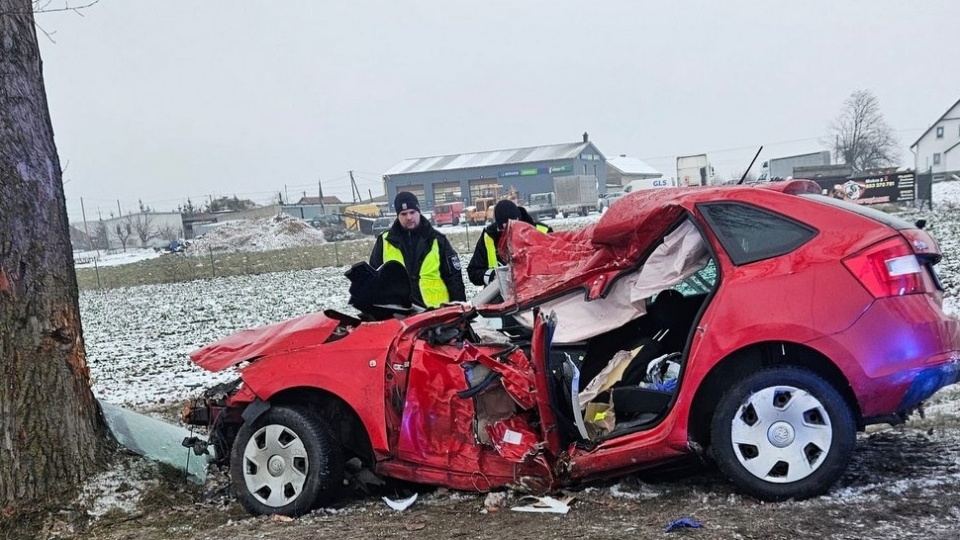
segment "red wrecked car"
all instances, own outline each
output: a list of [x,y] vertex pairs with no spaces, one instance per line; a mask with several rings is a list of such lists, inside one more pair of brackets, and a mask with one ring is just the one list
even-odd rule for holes
[[391,306],[357,303],[361,316],[329,311],[238,333],[191,353],[194,363],[212,372],[238,366],[240,380],[208,391],[184,410],[185,422],[208,426],[217,462],[229,465],[234,491],[251,513],[301,514],[335,499],[343,487],[347,461],[385,477],[481,492],[508,485],[539,491],[635,471],[699,452],[710,456],[741,491],[764,500],[802,499],[824,493],[846,469],[859,430],[872,423],[899,423],[937,390],[958,380],[959,323],[941,311],[943,289],[933,268],[941,257],[936,241],[921,227],[875,210],[821,195],[814,182],[796,180],[767,185],[663,189],[628,194],[595,224],[580,231],[544,235],[524,223],[512,222],[499,245],[511,262],[499,270],[499,282],[474,301],[401,316]]

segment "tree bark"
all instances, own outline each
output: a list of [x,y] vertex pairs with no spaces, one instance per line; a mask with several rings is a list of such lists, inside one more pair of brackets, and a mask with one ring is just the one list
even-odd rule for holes
[[31,2],[27,0],[0,0],[0,515],[9,515],[21,509],[52,504],[73,493],[81,481],[96,469],[109,437],[98,405],[92,393],[79,316],[78,290],[73,262],[61,174],[47,102]]

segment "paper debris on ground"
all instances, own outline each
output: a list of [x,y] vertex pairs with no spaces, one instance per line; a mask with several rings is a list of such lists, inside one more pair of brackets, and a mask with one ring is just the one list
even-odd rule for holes
[[559,499],[548,496],[541,497],[527,496],[520,500],[533,500],[535,503],[525,506],[516,507],[510,508],[515,511],[524,512],[554,513],[565,514],[569,511],[569,505],[575,497],[569,496]]
[[401,511],[405,510],[411,506],[418,498],[418,494],[414,493],[410,498],[404,499],[394,501],[384,496],[382,499],[389,507],[397,511]]

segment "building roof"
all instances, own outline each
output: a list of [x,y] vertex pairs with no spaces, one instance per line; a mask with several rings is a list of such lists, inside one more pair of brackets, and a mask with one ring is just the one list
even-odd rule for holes
[[655,169],[643,161],[637,158],[629,157],[621,154],[620,156],[607,159],[607,164],[615,168],[623,174],[648,175],[663,175],[663,173]]
[[[305,196],[300,199],[296,204],[303,205],[314,205],[321,204],[320,197],[315,197]],[[324,196],[322,203],[325,204],[343,204],[337,196]]]
[[943,115],[934,122],[910,147],[911,148],[917,146],[922,139],[941,121],[955,108],[960,104],[960,100],[959,100],[946,110]]
[[405,159],[385,172],[384,176],[493,166],[511,164],[516,164],[575,158],[586,148],[593,143],[587,142],[570,143],[490,151]]

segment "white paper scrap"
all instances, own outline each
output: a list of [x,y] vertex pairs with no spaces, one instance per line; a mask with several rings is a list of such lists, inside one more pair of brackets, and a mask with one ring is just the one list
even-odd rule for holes
[[411,506],[418,498],[418,494],[414,493],[410,498],[395,501],[388,498],[384,496],[382,499],[389,507],[397,511],[401,511],[405,510]]

